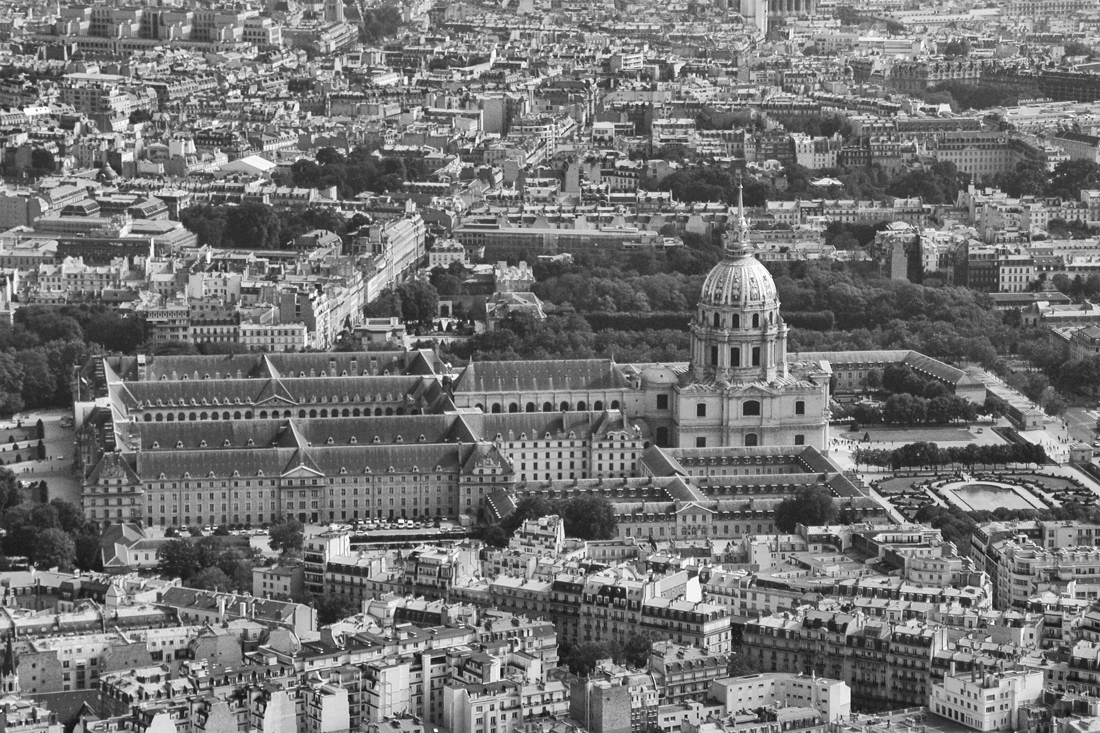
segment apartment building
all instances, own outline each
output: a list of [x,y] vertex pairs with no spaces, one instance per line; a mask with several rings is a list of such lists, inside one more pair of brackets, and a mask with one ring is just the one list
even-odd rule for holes
[[979,669],[968,675],[946,676],[943,682],[932,684],[928,706],[930,711],[977,731],[987,732],[1007,729],[1018,730],[1021,708],[1038,701],[1043,692],[1043,674],[1037,671],[1021,670],[1000,671]]

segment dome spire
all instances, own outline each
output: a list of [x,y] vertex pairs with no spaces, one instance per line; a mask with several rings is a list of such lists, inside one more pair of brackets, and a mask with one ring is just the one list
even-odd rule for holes
[[737,176],[738,198],[738,219],[736,229],[732,232],[728,230],[725,235],[725,251],[728,258],[735,259],[750,256],[753,248],[749,238],[750,226],[745,214],[743,200],[743,188],[741,172],[739,170]]

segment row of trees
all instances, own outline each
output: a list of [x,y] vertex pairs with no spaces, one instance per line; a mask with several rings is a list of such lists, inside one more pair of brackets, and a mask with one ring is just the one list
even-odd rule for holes
[[[535,293],[547,303],[577,312],[540,321],[521,315],[506,319],[501,328],[449,346],[455,359],[588,358],[613,356],[621,361],[686,360],[689,343],[687,328],[705,273],[720,255],[720,250],[704,240],[684,252],[681,261],[698,254],[699,275],[682,272],[651,273],[663,260],[650,252],[643,256],[618,252],[578,257],[577,264],[537,265]],[[968,360],[990,365],[998,358],[996,344],[1011,345],[1014,331],[993,308],[988,295],[957,287],[913,284],[885,279],[871,268],[815,262],[769,263],[785,313],[792,314],[789,350],[793,351],[862,350],[909,348],[946,361]],[[651,327],[594,329],[589,321],[608,322],[607,313],[622,319],[622,314],[653,317]],[[372,313],[405,315],[394,303],[372,307]]]
[[74,365],[81,365],[92,355],[104,349],[132,353],[143,340],[144,329],[140,319],[123,316],[101,305],[74,305],[68,306],[28,305],[17,310],[12,325],[0,325],[0,412],[16,412],[26,409],[69,405],[72,401],[72,372]]
[[922,100],[930,104],[949,104],[954,112],[958,112],[972,109],[981,110],[1004,106],[1015,106],[1019,98],[1018,92],[993,85],[970,84],[962,81],[946,81],[935,85],[921,93]]
[[601,660],[610,659],[617,664],[629,666],[636,669],[643,669],[647,667],[650,653],[652,649],[652,639],[648,634],[639,632],[630,635],[623,645],[614,640],[599,642],[584,642],[562,649],[561,661],[574,675],[586,676],[592,673]]
[[516,313],[508,316],[492,331],[475,335],[465,340],[452,342],[443,347],[448,356],[461,361],[480,360],[555,359],[614,358],[621,362],[646,361],[679,361],[687,358],[691,336],[686,329],[649,329],[641,331],[606,330],[594,331],[582,315],[551,316],[541,321],[526,313]]
[[1100,165],[1092,161],[1081,159],[1071,159],[1060,163],[1049,173],[1043,165],[1027,161],[1019,163],[1013,172],[993,176],[993,183],[1011,196],[1047,196],[1079,201],[1081,189],[1092,189],[1100,187]]
[[952,542],[959,548],[967,548],[970,543],[970,537],[979,524],[991,521],[1030,521],[1034,520],[1055,521],[1076,521],[1100,523],[1100,508],[1093,506],[1087,506],[1074,502],[1068,502],[1058,507],[1039,509],[1010,509],[1003,507],[991,511],[966,512],[953,506],[945,507],[930,504],[920,508],[914,517],[916,521],[927,524],[940,531],[945,540]]
[[897,470],[905,468],[936,469],[947,467],[966,467],[971,470],[978,466],[1006,466],[1010,464],[1039,465],[1048,462],[1047,454],[1041,446],[1025,442],[1009,444],[981,445],[970,444],[963,447],[953,446],[944,449],[932,442],[922,441],[904,445],[895,449],[857,448],[853,455],[856,466],[875,466]]
[[[740,178],[745,206],[762,207],[768,201],[831,197],[869,199],[881,199],[883,194],[906,198],[919,196],[929,204],[954,204],[960,189],[968,181],[951,161],[941,161],[916,170],[906,170],[893,174],[878,166],[849,168],[845,167],[812,170],[796,163],[788,163],[775,179],[759,178],[743,173]],[[688,166],[660,179],[644,183],[652,190],[671,191],[677,200],[688,202],[716,202],[732,205],[738,201],[738,168],[708,163]],[[826,189],[814,185],[813,181],[824,177],[840,182]]]
[[566,536],[591,541],[613,539],[617,533],[617,520],[612,505],[606,498],[599,496],[580,496],[567,499],[550,499],[539,496],[525,496],[518,501],[514,512],[497,524],[488,527],[483,536],[484,542],[501,547],[506,546],[513,533],[527,520],[555,514],[562,518]]
[[421,158],[383,157],[375,153],[378,147],[360,146],[345,155],[331,147],[319,149],[315,160],[302,159],[294,163],[290,169],[288,184],[298,187],[317,189],[335,187],[342,198],[352,198],[363,192],[382,194],[393,191],[400,191],[406,181],[423,181],[432,172],[426,162]]
[[182,210],[179,216],[181,223],[198,237],[199,244],[214,247],[278,250],[292,243],[297,237],[314,230],[327,230],[342,237],[369,222],[369,218],[359,213],[348,219],[333,209],[322,206],[276,208],[261,202],[246,202],[239,205],[224,205],[205,203],[194,204]]
[[414,322],[423,325],[430,325],[438,314],[439,292],[431,283],[415,280],[411,280],[394,287],[389,288],[383,292],[364,309],[364,314],[368,317],[375,318],[398,317],[407,322]]
[[980,412],[979,408],[968,400],[954,395],[945,395],[929,399],[904,393],[890,396],[881,408],[874,404],[858,403],[849,407],[845,413],[835,417],[850,418],[857,424],[879,424],[883,423],[895,425],[946,424],[960,420],[967,422],[975,420]]
[[180,578],[187,586],[201,589],[239,592],[252,591],[252,570],[258,563],[258,552],[247,545],[240,545],[235,537],[211,536],[195,540],[179,538],[169,540],[158,549],[158,571],[169,578]]
[[40,568],[56,568],[64,572],[78,568],[84,570],[102,570],[98,531],[86,522],[82,511],[79,507],[56,498],[49,503],[22,503],[17,480],[10,470],[0,467],[0,498],[3,504],[3,511],[0,515],[0,527],[6,531],[0,543],[5,557],[3,564],[7,564],[6,558],[25,557]]

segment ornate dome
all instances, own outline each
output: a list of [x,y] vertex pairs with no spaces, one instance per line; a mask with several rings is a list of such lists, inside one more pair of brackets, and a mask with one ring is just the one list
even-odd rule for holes
[[774,280],[763,264],[746,251],[727,251],[726,257],[710,271],[703,285],[698,305],[707,306],[743,308],[773,307],[779,305]]

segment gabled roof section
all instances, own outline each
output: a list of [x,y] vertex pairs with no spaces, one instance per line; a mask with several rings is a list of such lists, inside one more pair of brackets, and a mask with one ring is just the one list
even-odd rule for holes
[[296,405],[297,402],[277,375],[267,381],[254,400],[257,406],[273,402]]
[[308,450],[303,448],[295,451],[288,462],[283,471],[284,476],[303,469],[318,476],[326,475],[313,459]]
[[278,448],[292,448],[296,450],[302,450],[308,447],[309,443],[299,430],[295,421],[292,419],[287,421],[286,425],[281,428],[275,438],[274,443]]
[[128,484],[141,484],[141,479],[122,454],[115,452],[103,454],[91,472],[85,483],[97,484],[102,481],[123,479]]
[[475,445],[462,466],[462,473],[471,474],[482,468],[499,468],[504,475],[510,475],[514,473],[511,463],[494,445],[488,445],[481,443]]

